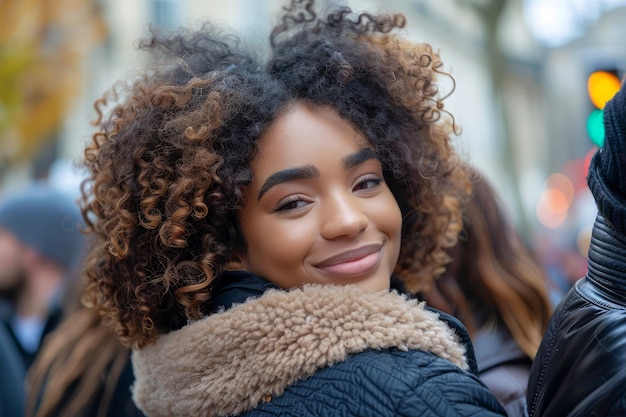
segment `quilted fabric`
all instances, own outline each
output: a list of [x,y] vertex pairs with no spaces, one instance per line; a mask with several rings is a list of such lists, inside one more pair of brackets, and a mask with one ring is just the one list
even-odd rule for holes
[[475,373],[475,358],[464,327],[449,320],[443,320],[437,312],[426,309],[424,304],[394,292],[364,293],[356,287],[312,286],[286,291],[255,286],[253,291],[242,291],[252,297],[236,296],[237,302],[221,304],[216,313],[163,336],[154,344],[133,352],[133,362],[136,379],[133,391],[135,401],[149,417],[201,416],[216,417],[240,415],[253,416],[369,416],[442,416],[507,415]]
[[346,361],[318,371],[313,377],[293,383],[283,395],[260,405],[256,409],[242,415],[242,417],[309,417],[343,416],[378,417],[392,416],[405,417],[502,416],[506,414],[495,398],[475,375],[463,370],[446,360],[422,351],[402,351],[393,349],[386,351],[369,350],[350,357]]

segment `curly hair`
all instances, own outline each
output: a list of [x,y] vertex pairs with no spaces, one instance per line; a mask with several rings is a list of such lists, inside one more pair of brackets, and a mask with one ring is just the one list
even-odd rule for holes
[[[85,150],[85,164],[91,174],[83,185],[82,211],[96,244],[87,259],[85,303],[97,309],[125,345],[140,347],[155,340],[159,335],[200,317],[210,295],[211,282],[245,251],[245,241],[237,224],[237,211],[243,206],[243,188],[251,182],[250,164],[255,156],[258,141],[271,123],[294,102],[331,107],[361,131],[380,156],[385,178],[403,213],[402,247],[396,270],[405,280],[408,288],[416,291],[433,276],[441,274],[449,258],[445,249],[454,245],[462,226],[460,211],[472,188],[464,167],[452,146],[450,136],[455,133],[454,119],[443,107],[444,96],[438,89],[437,76],[452,77],[441,70],[441,60],[428,44],[410,43],[391,32],[406,25],[403,14],[387,15],[355,14],[348,8],[338,8],[319,18],[313,9],[313,1],[293,0],[270,36],[270,56],[263,61],[245,48],[234,35],[222,32],[208,23],[196,30],[182,28],[170,33],[153,30],[151,38],[140,44],[153,55],[154,61],[137,79],[116,85],[96,103],[99,129]],[[107,114],[109,102],[117,103]]]

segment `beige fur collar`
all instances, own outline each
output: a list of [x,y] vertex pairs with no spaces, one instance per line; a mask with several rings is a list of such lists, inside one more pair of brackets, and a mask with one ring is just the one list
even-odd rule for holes
[[212,315],[161,337],[156,343],[133,352],[132,358],[136,379],[133,389],[134,400],[149,417],[194,416],[222,416],[241,413],[253,408],[266,396],[278,396],[292,383],[313,374],[319,369],[345,360],[349,355],[369,349],[383,349],[394,347],[404,350],[415,349],[429,351],[466,369],[465,351],[453,331],[434,313],[424,310],[424,305],[393,292],[367,294],[354,287],[307,286],[302,289],[287,291],[270,290],[261,297],[233,307],[225,312]]

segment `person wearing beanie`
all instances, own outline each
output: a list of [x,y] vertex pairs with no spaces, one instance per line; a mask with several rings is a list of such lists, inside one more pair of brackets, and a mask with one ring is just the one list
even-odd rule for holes
[[68,280],[76,274],[84,249],[84,237],[80,230],[82,219],[79,208],[71,195],[50,186],[43,182],[36,182],[24,188],[0,197],[0,321],[14,338],[24,360],[25,368],[29,367],[38,351],[43,337],[53,329],[60,320],[62,295]]
[[9,333],[4,326],[0,326],[0,417],[4,417],[19,416],[23,415],[25,407],[25,394],[23,386],[15,382],[25,379],[25,370],[21,360],[16,346]]
[[554,313],[534,362],[528,386],[528,412],[530,417],[626,416],[626,87],[623,80],[621,89],[606,105],[604,111],[605,145],[594,154],[586,181],[598,207],[588,254],[588,271],[565,296]]

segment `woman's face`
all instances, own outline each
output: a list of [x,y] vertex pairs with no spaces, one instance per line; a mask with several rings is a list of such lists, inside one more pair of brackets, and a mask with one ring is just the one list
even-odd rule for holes
[[246,191],[244,207],[239,215],[242,231],[247,243],[247,253],[242,261],[244,269],[267,279],[286,289],[309,283],[344,285],[353,284],[369,291],[386,290],[399,255],[401,235],[401,212],[393,195],[384,181],[381,164],[376,154],[364,137],[338,115],[334,110],[298,104],[273,123],[260,141],[258,153],[251,165],[254,181]]

